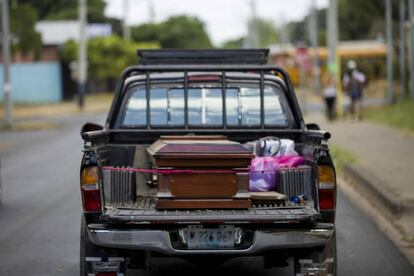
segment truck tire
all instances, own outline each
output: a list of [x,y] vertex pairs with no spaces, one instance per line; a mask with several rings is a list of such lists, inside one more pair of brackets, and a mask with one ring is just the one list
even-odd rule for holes
[[82,216],[80,230],[80,275],[83,276],[87,276],[88,274],[87,267],[87,263],[85,259],[85,257],[90,256],[99,256],[99,251],[97,247],[90,241],[87,231],[84,216]]
[[[91,269],[92,269],[91,264],[86,261],[86,257],[95,257],[100,258],[103,262],[107,262],[109,258],[114,257],[120,257],[117,252],[114,252],[109,249],[97,246],[89,239],[89,236],[87,231],[87,227],[84,216],[82,216],[80,228],[80,276],[87,276]],[[125,260],[120,265],[120,270],[117,272],[126,275]]]
[[[300,260],[306,260],[310,262],[310,260],[315,264],[321,264],[325,262],[329,265],[326,266],[328,270],[326,274],[321,275],[328,275],[337,276],[337,255],[336,238],[336,234],[334,234],[330,242],[321,250],[315,250],[309,253],[295,256],[294,267],[294,275],[300,275],[306,276],[307,274],[302,272],[301,267]],[[315,274],[308,274],[311,275],[317,275]]]
[[85,249],[87,241],[85,240],[89,240],[88,236],[86,229],[86,225],[84,217],[82,215],[80,230],[80,276],[87,276],[86,263],[85,258],[86,254],[85,253]]

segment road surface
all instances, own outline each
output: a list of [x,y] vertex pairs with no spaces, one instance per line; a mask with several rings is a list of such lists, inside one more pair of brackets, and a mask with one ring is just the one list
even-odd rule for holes
[[[103,123],[104,115],[89,115],[85,117],[66,118],[61,120],[62,127],[58,129],[26,132],[0,132],[0,156],[2,160],[3,203],[0,209],[0,275],[79,275],[79,229],[81,206],[78,184],[82,142],[79,135],[80,126],[85,120]],[[338,275],[395,275],[404,276],[414,275],[414,270],[398,250],[376,227],[370,220],[347,200],[343,194],[339,193],[338,200],[337,227],[338,251]],[[219,269],[217,275],[288,275],[292,272],[290,268],[263,270],[261,258],[242,258],[227,262]],[[154,271],[147,275],[163,275],[180,273],[184,275],[201,274],[194,266],[181,260],[162,260],[154,260]]]

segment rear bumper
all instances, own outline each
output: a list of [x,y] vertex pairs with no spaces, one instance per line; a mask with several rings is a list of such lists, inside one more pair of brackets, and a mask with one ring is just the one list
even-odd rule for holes
[[302,248],[311,248],[325,245],[329,243],[334,233],[334,225],[329,223],[316,223],[312,228],[302,229],[292,229],[256,230],[254,236],[252,244],[249,248],[237,250],[230,249],[216,250],[187,250],[175,249],[171,244],[170,236],[168,231],[160,230],[126,229],[109,229],[100,224],[92,224],[88,225],[88,232],[90,240],[97,246],[120,249],[136,250],[157,252],[162,254],[175,256],[186,255],[203,255],[207,254],[236,255],[253,255],[272,250]]

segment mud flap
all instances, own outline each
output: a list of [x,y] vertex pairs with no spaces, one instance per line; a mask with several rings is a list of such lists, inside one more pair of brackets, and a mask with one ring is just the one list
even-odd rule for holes
[[104,248],[99,247],[95,245],[90,241],[89,236],[87,232],[84,217],[82,217],[81,226],[80,251],[80,276],[94,276],[98,275],[123,276],[126,274],[126,258],[122,257],[114,256],[109,256],[106,252]]
[[105,258],[99,257],[85,257],[85,265],[86,271],[88,276],[91,275],[95,275],[99,274],[104,275],[108,274],[109,275],[124,276],[126,269],[125,262],[125,258],[121,257],[109,257]]
[[336,242],[336,235],[334,234],[330,242],[321,250],[316,249],[308,254],[299,255],[295,257],[295,271],[294,276],[337,276],[337,265]]

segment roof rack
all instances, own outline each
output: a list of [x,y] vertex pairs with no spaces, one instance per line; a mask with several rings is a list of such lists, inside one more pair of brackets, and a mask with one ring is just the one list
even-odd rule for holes
[[202,50],[184,49],[163,49],[159,50],[151,49],[138,49],[137,54],[140,59],[140,64],[145,65],[179,65],[202,64],[245,64],[243,65],[251,64],[260,65],[267,64],[268,60],[269,49],[206,49]]

